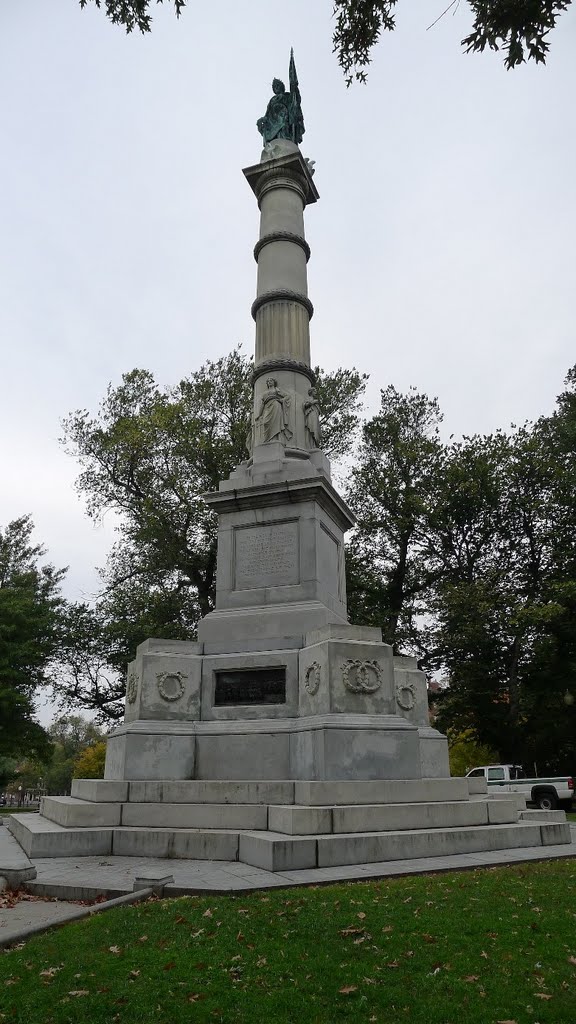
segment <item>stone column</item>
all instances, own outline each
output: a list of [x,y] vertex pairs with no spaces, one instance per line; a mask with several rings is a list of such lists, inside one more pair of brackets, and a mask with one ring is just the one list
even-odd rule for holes
[[[275,445],[275,457],[290,458],[312,450],[316,447],[305,427],[304,404],[309,398],[309,390],[315,381],[310,362],[310,344],[309,323],[314,309],[308,297],[307,267],[310,251],[304,232],[304,208],[319,198],[309,165],[295,144],[282,140],[274,149],[281,154],[244,170],[245,175],[258,201],[260,212],[260,235],[254,251],[258,266],[256,298],[252,306],[252,314],[256,323],[254,386],[254,417],[253,458],[255,464],[269,460],[271,451],[258,451],[263,445]],[[257,416],[262,409],[262,397],[269,389],[267,381],[274,379],[283,404],[280,412],[277,399],[275,414],[270,416],[272,423],[268,424]],[[281,434],[269,434],[277,429],[282,418],[284,428]]]

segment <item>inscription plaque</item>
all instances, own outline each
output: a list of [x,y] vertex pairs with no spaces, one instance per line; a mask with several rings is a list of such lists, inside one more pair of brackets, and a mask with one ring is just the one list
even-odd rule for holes
[[272,668],[250,669],[231,671],[216,671],[214,706],[282,704],[286,702],[286,667]]
[[236,528],[235,533],[235,590],[252,589],[262,587],[291,585],[299,583],[299,563],[298,524],[295,520],[251,527]]

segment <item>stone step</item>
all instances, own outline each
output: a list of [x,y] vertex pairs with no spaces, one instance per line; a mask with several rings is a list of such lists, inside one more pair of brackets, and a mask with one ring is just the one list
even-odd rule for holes
[[27,813],[10,815],[9,829],[30,859],[49,857],[66,857],[111,854],[113,829],[99,827],[74,829],[66,828],[38,814]]
[[569,824],[552,824],[522,823],[476,827],[326,835],[314,837],[287,836],[271,832],[240,833],[239,860],[270,871],[278,871],[380,862],[392,860],[408,860],[501,850],[562,844],[571,842]]
[[443,802],[375,805],[365,804],[351,806],[311,807],[293,805],[283,806],[269,806],[268,827],[269,831],[293,835],[313,835],[333,833],[373,832],[472,826],[482,826],[490,824],[517,823],[518,815],[515,801],[473,801]]
[[40,806],[40,814],[49,820],[66,828],[110,827],[120,824],[123,804],[116,802],[101,802],[89,801],[72,797],[56,797],[48,796],[41,799]]
[[72,797],[78,798],[89,801],[100,802],[123,802],[128,800],[129,781],[112,781],[97,779],[72,779],[71,793]]
[[239,842],[239,831],[213,829],[205,830],[197,829],[120,827],[113,830],[113,846],[112,853],[117,856],[234,861],[238,860]]
[[553,810],[528,809],[520,811],[520,820],[545,823],[561,823],[566,822],[566,812],[562,810]]
[[469,800],[468,781],[462,777],[442,779],[351,781],[295,781],[294,786],[294,803],[298,805],[318,806],[368,804],[386,804],[458,801],[465,801]]
[[290,804],[294,802],[294,781],[257,781],[187,780],[185,781],[130,781],[127,799],[132,803],[170,803],[247,804]]
[[204,803],[197,804],[171,803],[128,803],[122,805],[122,817],[119,823],[123,826],[141,826],[153,828],[206,829],[268,829],[268,806],[264,804],[230,804],[218,803],[214,804]]

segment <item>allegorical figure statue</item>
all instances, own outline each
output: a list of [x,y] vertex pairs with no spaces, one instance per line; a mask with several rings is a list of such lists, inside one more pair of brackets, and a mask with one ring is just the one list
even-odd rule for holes
[[263,138],[265,144],[269,143],[276,139],[286,139],[298,145],[302,142],[303,135],[305,130],[299,89],[293,54],[291,50],[289,70],[290,91],[286,92],[284,83],[280,80],[275,78],[272,83],[273,95],[268,104],[265,115],[257,120],[257,127]]
[[320,408],[315,389],[311,387],[308,392],[309,398],[303,402],[303,407],[306,434],[306,438],[311,448],[319,448],[321,443]]
[[259,410],[255,418],[256,432],[258,443],[266,443],[272,441],[279,441],[286,445],[293,435],[288,423],[289,416],[288,412],[290,397],[278,389],[276,378],[268,378],[266,382],[267,391],[261,397]]

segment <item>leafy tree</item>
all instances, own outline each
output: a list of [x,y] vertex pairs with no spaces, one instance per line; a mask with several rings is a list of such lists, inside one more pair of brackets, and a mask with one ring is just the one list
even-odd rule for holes
[[449,729],[448,736],[450,772],[452,776],[464,776],[474,767],[497,763],[497,755],[489,746],[478,743],[470,729],[460,734]]
[[348,497],[359,523],[349,546],[347,574],[351,620],[382,626],[384,640],[392,645],[395,651],[419,649],[422,631],[418,618],[425,608],[423,603],[434,579],[425,556],[430,516],[435,503],[442,462],[442,445],[439,439],[439,425],[442,418],[437,401],[412,389],[404,396],[391,385],[381,392],[380,412],[363,426],[360,450],[350,476]]
[[79,754],[74,763],[73,778],[88,779],[100,779],[104,778],[104,774],[106,750],[106,741],[101,741],[88,747]]
[[477,740],[489,744],[506,761],[538,762],[543,770],[561,769],[569,772],[576,748],[566,727],[567,709],[564,699],[566,688],[576,690],[576,665],[572,631],[574,619],[576,514],[573,501],[574,455],[567,416],[558,411],[553,418],[517,430],[512,434],[470,439],[454,447],[447,462],[445,500],[437,508],[434,548],[441,571],[433,607],[436,663],[448,669],[450,684],[438,701],[440,727],[472,731]]
[[[205,503],[201,494],[216,490],[219,482],[247,457],[246,444],[252,406],[252,364],[236,350],[216,362],[210,361],[173,388],[160,388],[148,371],[136,370],[123,376],[121,386],[109,388],[96,419],[84,411],[73,414],[64,422],[65,444],[83,466],[77,488],[87,499],[89,515],[98,518],[109,510],[119,514],[118,538],[103,572],[105,590],[95,609],[80,605],[67,609],[65,667],[56,685],[59,696],[72,705],[78,702],[104,716],[120,717],[125,686],[121,676],[137,645],[150,636],[187,640],[194,635],[198,620],[214,608],[218,519]],[[322,409],[322,425],[327,453],[344,457],[353,443],[366,377],[353,370],[339,370],[329,375],[317,369],[317,390]]]
[[36,752],[37,756],[48,756],[50,745],[46,733],[34,720],[34,692],[49,682],[51,665],[59,646],[61,613],[64,604],[60,592],[60,585],[66,570],[38,564],[45,553],[43,546],[30,543],[34,524],[29,516],[23,516],[9,524],[0,535],[0,756],[19,756],[23,750]]
[[[467,52],[482,52],[487,48],[505,53],[505,67],[512,69],[528,59],[544,64],[549,48],[548,35],[555,26],[560,15],[570,7],[572,0],[466,0],[473,18],[472,31],[463,39],[462,44]],[[372,52],[383,31],[393,31],[395,27],[395,11],[398,0],[334,0],[335,29],[333,36],[334,50],[347,82],[366,80],[366,68],[371,61]],[[98,8],[102,8],[113,23],[123,25],[128,33],[138,28],[142,33],[151,31],[153,0],[92,0]],[[460,4],[460,0],[452,0],[446,8],[441,3],[436,21]],[[171,0],[176,14],[179,17],[186,5],[186,0]],[[81,8],[86,7],[89,0],[79,0]]]

